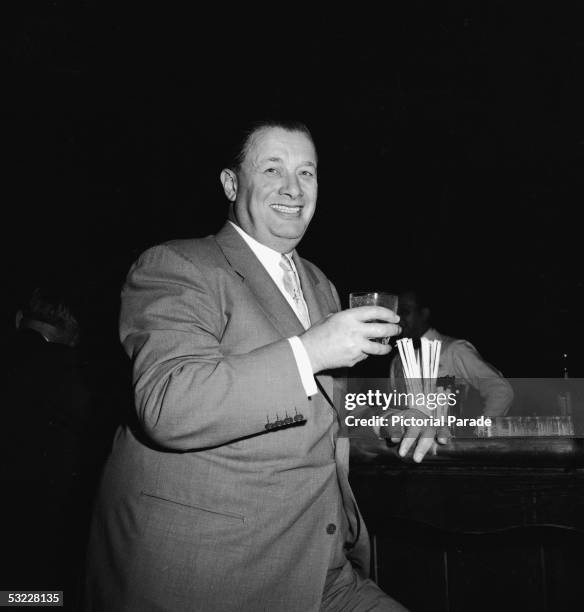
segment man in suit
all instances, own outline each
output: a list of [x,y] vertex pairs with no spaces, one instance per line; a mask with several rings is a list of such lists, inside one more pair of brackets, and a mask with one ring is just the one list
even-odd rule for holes
[[[197,240],[174,241],[148,250],[134,263],[122,294],[121,339],[133,362],[137,422],[118,431],[97,500],[88,560],[86,608],[98,610],[159,610],[308,612],[315,610],[404,610],[367,578],[369,561],[368,535],[348,483],[348,439],[339,435],[339,416],[332,399],[340,368],[351,366],[370,355],[386,355],[390,347],[369,339],[398,334],[398,316],[386,308],[370,307],[341,311],[335,288],[316,266],[300,258],[295,249],[314,215],[317,193],[317,156],[311,135],[303,124],[268,122],[255,126],[245,138],[238,157],[220,176],[229,204],[229,220],[217,235]],[[420,459],[433,442],[428,436],[418,440],[415,453]],[[404,454],[415,443],[412,435],[402,442]]]

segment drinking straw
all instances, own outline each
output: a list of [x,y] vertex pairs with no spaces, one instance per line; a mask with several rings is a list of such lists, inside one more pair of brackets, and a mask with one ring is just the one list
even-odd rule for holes
[[419,393],[428,393],[435,390],[438,372],[441,347],[441,341],[437,340],[430,341],[426,338],[421,338],[421,347],[419,351],[414,350],[413,343],[410,338],[404,338],[397,341],[398,350],[401,359],[408,392],[415,396]]

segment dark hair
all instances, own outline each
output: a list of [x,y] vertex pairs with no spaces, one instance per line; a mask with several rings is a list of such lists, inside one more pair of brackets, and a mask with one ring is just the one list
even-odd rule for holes
[[30,296],[23,305],[21,310],[24,318],[45,322],[60,329],[67,329],[71,324],[78,325],[77,320],[70,307],[68,298],[59,291],[37,287],[32,292]]
[[427,308],[432,310],[432,300],[429,292],[425,290],[410,288],[412,287],[404,287],[399,290],[399,295],[407,295],[412,296],[416,303],[419,308]]
[[249,149],[253,135],[264,128],[280,128],[290,132],[300,132],[306,135],[314,145],[314,139],[308,127],[303,122],[295,120],[270,118],[252,121],[242,130],[236,132],[233,141],[225,166],[235,172],[239,171]]

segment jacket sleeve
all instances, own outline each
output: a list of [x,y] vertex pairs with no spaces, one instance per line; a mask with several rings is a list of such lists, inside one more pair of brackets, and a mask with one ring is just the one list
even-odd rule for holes
[[477,389],[485,403],[483,415],[492,417],[505,415],[508,411],[514,398],[513,390],[509,382],[503,378],[502,374],[492,366],[483,360],[481,356],[472,344],[464,340],[456,340],[452,345],[452,359],[455,376],[467,380],[470,385]]
[[290,344],[286,338],[241,354],[226,355],[222,352],[221,339],[229,319],[221,305],[219,282],[165,245],[147,250],[130,270],[122,295],[120,333],[125,350],[133,360],[133,377],[136,413],[145,433],[158,445],[176,450],[190,450],[215,446],[258,433],[275,434],[266,432],[265,427],[268,418],[272,421],[275,414],[293,413],[307,401]]

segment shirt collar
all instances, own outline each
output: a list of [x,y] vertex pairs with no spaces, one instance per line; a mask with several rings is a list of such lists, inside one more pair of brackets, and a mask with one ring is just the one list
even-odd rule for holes
[[[260,261],[266,266],[270,266],[272,267],[277,266],[279,267],[282,255],[281,253],[259,242],[252,237],[241,228],[230,220],[229,221],[241,236]],[[292,252],[285,255],[291,260]]]
[[439,340],[441,339],[441,335],[439,333],[435,328],[431,327],[424,333],[422,337],[427,339],[430,340]]

